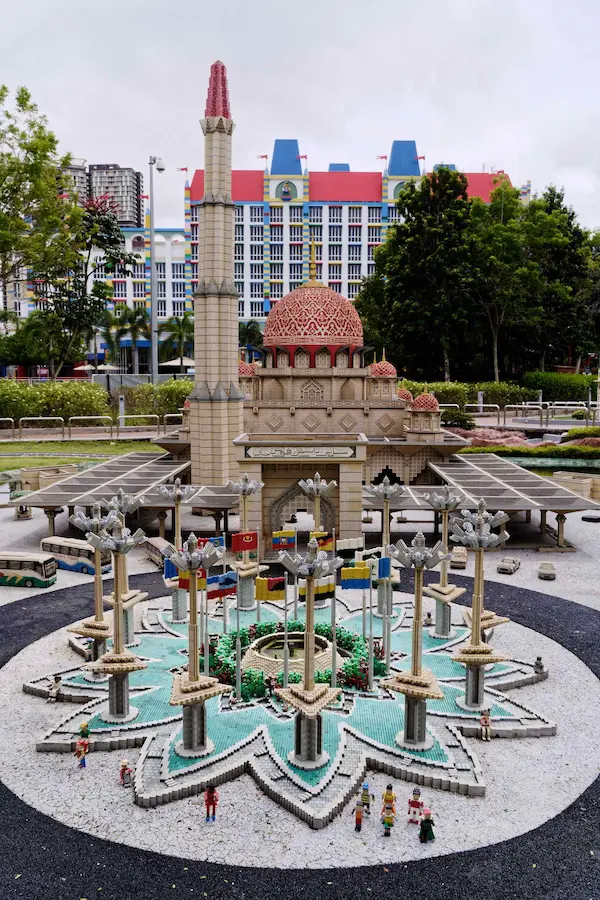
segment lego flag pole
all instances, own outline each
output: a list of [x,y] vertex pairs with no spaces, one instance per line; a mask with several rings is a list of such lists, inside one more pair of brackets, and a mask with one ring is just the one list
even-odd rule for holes
[[241,701],[241,652],[240,629],[240,622],[239,617],[240,609],[239,602],[236,606],[237,621],[236,636],[236,698],[238,702]]
[[208,605],[208,578],[207,576],[204,592],[205,603],[204,605],[205,617],[204,640],[204,673],[207,678],[210,674],[210,664],[209,655],[210,645],[209,628]]
[[[333,596],[331,599],[331,617],[332,637],[331,646],[332,664],[331,669],[332,673],[331,678],[331,687],[337,687],[337,646],[336,623],[336,599],[335,595],[336,589],[336,576],[334,571],[333,579],[334,578]],[[335,527],[332,527],[333,549],[332,558],[335,558]]]
[[372,579],[371,577],[369,588],[369,643],[368,666],[368,687],[369,691],[373,691],[374,660],[373,657],[374,653],[373,642],[373,594]]
[[287,609],[288,603],[287,593],[288,585],[288,574],[286,570],[284,573],[284,636],[283,659],[283,669],[282,686],[284,689],[288,687],[289,669],[289,655],[288,632],[288,613]]

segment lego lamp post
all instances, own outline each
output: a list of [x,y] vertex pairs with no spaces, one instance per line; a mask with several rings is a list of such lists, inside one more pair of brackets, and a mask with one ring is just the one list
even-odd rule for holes
[[180,550],[182,546],[181,513],[181,505],[186,503],[197,493],[197,489],[188,485],[182,486],[181,481],[178,477],[172,485],[162,485],[158,487],[157,492],[162,498],[169,502],[174,504],[174,541],[176,550]]
[[[120,575],[121,605],[121,612],[123,617],[124,641],[125,645],[130,645],[135,641],[134,624],[134,605],[147,598],[147,593],[129,589],[127,569],[125,555],[121,554],[115,558],[115,564],[119,563],[121,567]],[[113,512],[118,514],[121,524],[125,526],[126,516],[138,511],[147,499],[142,495],[138,496],[126,493],[122,488],[108,501],[101,501],[101,505],[108,513]],[[114,604],[115,594],[105,597],[107,603]]]
[[337,486],[337,482],[333,480],[329,482],[322,478],[319,472],[316,472],[313,478],[299,480],[298,485],[306,496],[313,498],[314,502],[314,513],[315,531],[321,531],[321,498],[327,496],[332,493]]
[[436,606],[435,627],[432,633],[434,637],[447,638],[451,636],[451,603],[464,594],[465,589],[448,583],[449,524],[450,513],[457,509],[461,502],[461,496],[451,491],[448,485],[444,485],[438,493],[422,495],[426,501],[437,513],[441,514],[442,526],[442,539],[443,555],[441,565],[439,583],[430,585],[423,590],[425,594],[436,600]]
[[[238,609],[254,609],[255,602],[254,593],[255,578],[260,573],[258,561],[254,564],[249,557],[249,551],[244,550],[241,563],[234,564],[238,577],[237,603]],[[262,482],[250,479],[246,472],[240,481],[228,481],[227,486],[230,491],[240,497],[241,513],[241,532],[248,532],[248,499],[264,487]]]
[[[404,493],[403,487],[398,484],[392,484],[386,475],[380,484],[372,484],[365,486],[365,492],[373,498],[376,502],[382,506],[382,556],[387,557],[390,541],[390,505],[392,501],[399,501]],[[378,594],[377,615],[385,617],[389,628],[388,618],[393,615],[393,605],[391,601],[391,583],[389,579],[383,579],[378,585]],[[388,637],[387,632],[385,638],[387,645]]]
[[[97,661],[106,650],[106,641],[111,635],[111,629],[108,621],[104,618],[103,607],[103,596],[101,551],[100,547],[94,547],[94,617],[69,627],[68,631],[93,639],[92,650],[92,661]],[[118,514],[113,510],[103,517],[100,504],[96,503],[93,507],[93,516],[88,518],[81,509],[69,517],[70,523],[85,533],[92,533],[98,535],[101,531],[110,529],[119,522]]]
[[441,541],[432,548],[427,547],[422,533],[418,533],[409,547],[402,539],[388,549],[406,568],[415,567],[414,612],[412,631],[412,652],[410,673],[406,672],[399,673],[381,683],[389,689],[405,695],[404,733],[396,737],[396,742],[399,746],[415,749],[427,749],[434,745],[434,738],[426,732],[426,699],[443,699],[443,695],[432,672],[422,668],[422,605],[424,568],[433,568],[443,556]]
[[[199,569],[207,570],[221,559],[221,551],[209,541],[200,549],[196,536],[191,534],[182,549],[172,554],[170,558],[179,571],[189,572],[189,599],[188,670],[187,674],[175,674],[170,704],[183,707],[183,739],[174,746],[179,756],[190,757],[202,756],[212,751],[214,745],[207,736],[205,703],[210,698],[231,690],[228,686],[222,684],[215,678],[200,674],[199,662],[198,607],[197,579]],[[205,635],[204,646],[205,657],[208,653],[208,635]]]
[[330,756],[323,750],[322,733],[322,710],[339,695],[339,689],[328,687],[323,684],[316,685],[314,676],[315,648],[314,619],[314,591],[315,579],[332,574],[344,563],[339,557],[329,558],[325,551],[318,551],[318,541],[314,538],[309,541],[307,556],[292,555],[285,551],[280,551],[279,558],[284,567],[297,578],[306,578],[306,621],[304,637],[304,676],[301,684],[279,689],[275,692],[287,703],[298,711],[295,724],[295,748],[287,756],[292,764],[304,769],[315,769],[324,766]]
[[476,512],[461,510],[462,520],[454,520],[451,525],[452,540],[471,548],[475,553],[475,569],[471,616],[471,633],[469,642],[452,659],[466,666],[466,686],[464,698],[457,699],[457,705],[472,709],[481,709],[486,706],[484,695],[484,669],[487,664],[504,661],[505,657],[493,650],[490,645],[481,640],[484,587],[484,551],[507,540],[509,534],[503,530],[497,534],[491,530],[496,527],[502,527],[509,519],[508,515],[501,510],[492,515],[487,511],[485,501],[481,498]]
[[113,628],[114,634],[112,648],[95,662],[88,663],[85,667],[94,672],[109,675],[109,699],[108,712],[101,713],[105,721],[123,723],[134,719],[139,711],[129,704],[129,673],[145,669],[148,665],[124,647],[123,596],[122,578],[126,575],[126,554],[135,546],[143,542],[145,538],[144,532],[140,529],[133,533],[122,525],[120,517],[116,516],[117,520],[112,528],[112,535],[103,529],[97,534],[90,532],[86,535],[86,539],[95,549],[113,551],[114,585]]

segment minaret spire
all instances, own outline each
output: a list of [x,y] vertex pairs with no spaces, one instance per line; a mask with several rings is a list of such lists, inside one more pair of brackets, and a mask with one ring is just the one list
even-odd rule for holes
[[227,119],[231,118],[228,89],[226,67],[219,59],[211,65],[207,98],[205,112],[205,117],[222,116]]

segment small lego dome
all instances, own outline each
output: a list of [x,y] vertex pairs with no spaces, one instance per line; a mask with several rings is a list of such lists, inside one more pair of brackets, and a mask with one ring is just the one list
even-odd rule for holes
[[383,349],[382,360],[379,362],[375,361],[370,367],[370,373],[371,377],[397,377],[397,370],[393,365],[386,360],[385,349]]
[[240,360],[238,364],[238,371],[239,377],[253,377],[255,374],[255,369],[254,364],[251,364],[244,361]]
[[414,398],[412,393],[404,385],[404,380],[397,390],[397,394],[398,398],[405,401],[410,404],[412,404]]
[[439,411],[439,404],[435,396],[427,391],[426,391],[416,397],[412,405],[413,411],[423,411],[434,412]]

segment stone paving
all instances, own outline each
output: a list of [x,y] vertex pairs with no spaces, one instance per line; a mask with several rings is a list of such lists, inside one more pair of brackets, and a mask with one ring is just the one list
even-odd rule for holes
[[[80,720],[90,721],[92,751],[141,747],[132,795],[139,806],[152,807],[198,793],[209,783],[219,783],[250,772],[264,792],[316,829],[331,822],[362,782],[367,768],[427,786],[469,795],[483,795],[486,783],[480,763],[464,736],[479,734],[478,713],[462,710],[455,701],[464,693],[464,669],[450,658],[458,645],[470,636],[466,627],[456,626],[451,639],[436,639],[423,629],[424,666],[433,670],[443,689],[444,699],[428,701],[428,727],[435,741],[428,751],[406,751],[395,743],[404,726],[404,700],[377,686],[372,695],[345,688],[339,701],[323,712],[323,742],[330,759],[322,768],[308,771],[293,766],[286,757],[293,748],[294,718],[274,696],[233,706],[226,695],[207,702],[208,733],[215,746],[211,753],[195,760],[178,756],[174,748],[181,736],[181,711],[169,704],[173,673],[187,663],[187,624],[172,623],[168,597],[146,603],[135,652],[148,661],[148,667],[129,676],[134,706],[140,711],[134,721],[124,725],[108,724],[101,715],[107,701],[107,683],[86,680],[79,664],[61,672],[64,698],[78,706],[77,710],[61,705],[62,719],[36,742],[38,751],[73,752]],[[533,658],[528,662],[513,660],[491,666],[486,673],[486,690],[496,735],[507,737],[539,737],[555,734],[555,725],[542,715],[506,695],[503,691],[544,679],[548,672],[534,673]],[[392,669],[405,670],[411,665],[412,596],[396,592],[392,645]],[[340,591],[336,608],[338,624],[359,634],[362,630],[362,596],[358,591]],[[25,692],[46,697],[53,672],[24,684]],[[262,604],[261,621],[282,621],[282,604]],[[209,615],[210,634],[222,634],[223,622],[220,608]],[[256,611],[243,611],[239,622],[244,627],[256,621]],[[331,622],[331,609],[327,607],[318,611],[321,622]],[[381,631],[381,619],[373,618],[374,632]],[[235,624],[235,609],[229,609],[229,622]],[[305,607],[300,603],[297,614],[302,620]],[[288,615],[294,613],[290,591]]]

